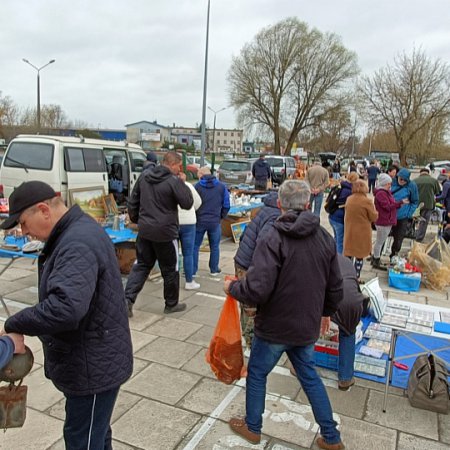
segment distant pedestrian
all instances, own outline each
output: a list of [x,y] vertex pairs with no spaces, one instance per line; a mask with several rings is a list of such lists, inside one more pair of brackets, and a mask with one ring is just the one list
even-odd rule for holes
[[320,217],[320,213],[325,189],[329,186],[330,182],[329,177],[329,172],[323,167],[322,167],[320,159],[319,160],[315,160],[314,165],[308,169],[306,175],[305,179],[309,184],[311,189],[310,206],[314,214]]
[[341,168],[341,164],[339,158],[336,158],[333,164],[332,169],[333,177],[335,180],[339,180],[341,175],[340,174]]
[[221,220],[227,215],[230,208],[230,202],[228,188],[214,176],[211,172],[209,168],[205,166],[198,170],[198,174],[200,181],[194,186],[201,198],[202,204],[196,212],[197,218],[196,233],[194,249],[194,264],[193,273],[197,275],[200,248],[202,244],[205,233],[207,234],[210,248],[209,267],[212,276],[219,276],[221,272],[219,265],[220,255],[221,225]]
[[196,212],[202,204],[202,201],[197,191],[191,183],[185,182],[186,185],[190,190],[192,194],[194,202],[192,207],[187,210],[178,206],[179,230],[179,237],[181,245],[183,257],[183,265],[185,277],[185,289],[190,290],[199,289],[201,285],[193,279],[194,269],[194,251],[196,232]]
[[353,259],[358,279],[360,279],[364,258],[371,254],[372,246],[372,231],[371,224],[375,222],[378,217],[378,214],[371,199],[367,197],[368,189],[367,183],[363,180],[357,180],[352,186],[352,194],[347,200],[345,206],[344,233],[344,255]]
[[348,168],[348,173],[355,172],[357,172],[357,168],[356,164],[354,160],[353,160],[351,161],[350,162]]
[[16,333],[39,337],[43,345],[45,375],[66,398],[65,406],[64,439],[66,449],[112,449],[111,417],[120,387],[131,375],[133,366],[132,344],[120,271],[112,242],[99,224],[75,205],[68,209],[63,200],[49,185],[40,181],[32,181],[21,184],[9,198],[10,216],[0,225],[5,230],[20,224],[24,235],[43,241],[45,245],[38,260],[39,303],[21,310],[6,320],[4,328],[7,333]]
[[158,163],[157,155],[154,152],[150,151],[147,154],[146,159],[143,164],[143,168],[144,170],[148,168],[155,168]]
[[268,182],[271,178],[271,170],[270,166],[265,159],[265,154],[261,153],[258,160],[253,163],[252,170],[252,174],[255,179],[255,190],[263,190],[263,191],[267,190],[267,186]]
[[399,169],[398,167],[394,165],[389,165],[386,172],[391,178],[393,183],[395,179],[396,180]]
[[258,240],[251,265],[244,279],[233,281],[225,281],[224,290],[243,304],[253,304],[258,307],[255,319],[255,329],[250,356],[246,384],[246,419],[232,418],[228,423],[234,432],[253,444],[260,444],[265,401],[267,377],[278,362],[282,354],[286,353],[309,400],[316,421],[319,425],[321,435],[316,441],[319,448],[339,450],[344,448],[336,423],[333,419],[331,406],[324,386],[315,369],[313,360],[314,344],[319,337],[322,315],[329,316],[336,311],[342,298],[342,278],[338,264],[335,244],[330,234],[321,227],[319,218],[307,209],[311,192],[308,183],[298,180],[287,180],[281,186],[279,192],[279,205],[283,213],[270,229],[264,239]]
[[368,182],[369,192],[370,194],[375,188],[375,184],[378,176],[381,172],[381,171],[377,165],[375,160],[371,160],[369,167],[367,169]]
[[416,237],[416,242],[422,242],[425,237],[429,221],[430,221],[431,215],[436,205],[435,197],[441,193],[441,187],[438,181],[434,177],[430,176],[430,171],[426,168],[421,168],[419,177],[414,180],[415,183],[418,189],[419,203],[424,203],[420,210],[420,214],[421,218],[419,222]]
[[131,221],[138,224],[139,229],[136,244],[136,260],[129,275],[125,291],[130,318],[133,314],[133,306],[148,277],[157,260],[164,282],[165,314],[186,310],[186,304],[179,302],[178,240],[179,231],[178,214],[178,206],[184,209],[190,209],[193,204],[193,197],[191,191],[185,184],[185,175],[181,173],[181,156],[175,152],[169,152],[164,155],[162,164],[145,170],[140,176],[135,185],[128,203],[128,211]]

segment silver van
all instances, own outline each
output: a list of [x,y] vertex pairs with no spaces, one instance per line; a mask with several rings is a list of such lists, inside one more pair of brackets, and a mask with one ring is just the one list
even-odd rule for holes
[[140,146],[123,142],[73,137],[38,135],[19,135],[11,141],[7,148],[0,170],[0,179],[3,185],[5,197],[9,197],[14,189],[23,182],[34,180],[41,180],[46,182],[67,201],[69,190],[93,187],[103,187],[106,193],[113,193],[120,203],[126,199],[143,169],[143,164],[146,159],[146,154]]
[[271,168],[272,172],[272,179],[274,183],[280,184],[288,178],[292,177],[295,173],[296,169],[296,163],[294,158],[289,156],[267,155],[265,159]]

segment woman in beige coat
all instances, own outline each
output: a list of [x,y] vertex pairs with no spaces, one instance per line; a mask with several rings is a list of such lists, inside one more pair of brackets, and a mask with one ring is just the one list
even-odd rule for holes
[[371,225],[379,217],[372,200],[367,197],[368,189],[367,181],[362,180],[357,180],[352,186],[352,195],[348,197],[345,205],[344,228],[344,255],[354,259],[354,264],[359,280],[364,258],[371,254],[372,246],[372,230]]

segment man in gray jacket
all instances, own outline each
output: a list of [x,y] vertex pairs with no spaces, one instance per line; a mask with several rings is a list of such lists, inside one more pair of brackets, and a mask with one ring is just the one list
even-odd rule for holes
[[167,152],[164,157],[161,165],[146,169],[138,179],[128,203],[128,211],[131,221],[138,224],[139,230],[136,245],[137,259],[131,270],[125,290],[125,295],[128,305],[128,314],[131,318],[133,314],[132,309],[137,297],[157,260],[164,280],[165,314],[186,310],[186,304],[179,302],[178,241],[179,228],[178,217],[178,205],[183,209],[190,209],[193,204],[193,197],[191,192],[184,182],[186,178],[181,172],[181,156],[175,152]]

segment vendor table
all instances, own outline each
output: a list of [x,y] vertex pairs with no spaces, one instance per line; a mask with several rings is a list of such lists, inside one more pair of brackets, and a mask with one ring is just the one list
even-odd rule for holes
[[[448,370],[450,367],[450,335],[433,331],[431,334],[424,334],[399,328],[392,327],[391,343],[390,350],[388,357],[388,368],[386,377],[383,404],[383,412],[386,412],[386,408],[389,384],[391,383],[394,362],[413,358],[414,361],[419,355],[430,353],[442,359],[446,364]],[[401,304],[415,308],[433,312],[435,317],[435,322],[440,321],[439,314],[441,312],[450,313],[450,309],[418,304],[404,301],[393,300],[394,303]],[[397,345],[402,338],[407,340],[413,344],[410,351],[406,351],[404,355],[396,355]],[[403,372],[403,384],[407,382],[409,376],[410,370]],[[412,365],[407,368],[411,369]]]

